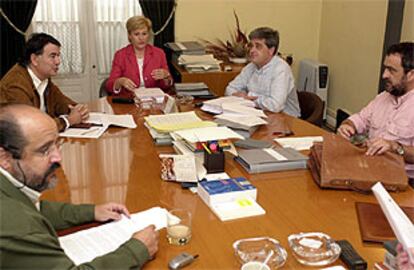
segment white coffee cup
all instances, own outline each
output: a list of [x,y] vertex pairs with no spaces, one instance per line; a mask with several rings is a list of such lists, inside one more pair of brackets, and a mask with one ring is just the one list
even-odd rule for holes
[[267,264],[263,264],[263,262],[257,261],[251,261],[242,265],[241,270],[270,270],[270,268]]

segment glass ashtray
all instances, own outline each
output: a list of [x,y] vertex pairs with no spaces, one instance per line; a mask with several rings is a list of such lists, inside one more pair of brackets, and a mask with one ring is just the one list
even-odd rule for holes
[[194,98],[193,96],[189,95],[177,95],[175,98],[178,104],[182,105],[191,104],[193,102]]
[[267,260],[267,265],[272,269],[276,269],[282,267],[285,263],[287,259],[287,252],[280,244],[277,240],[267,237],[261,237],[257,238],[252,238],[242,239],[238,240],[233,243],[233,247],[236,256],[241,264],[243,264],[251,261],[255,261],[264,262],[271,252],[273,252],[268,261]]
[[296,259],[301,263],[305,265],[312,266],[322,266],[327,265],[337,260],[341,252],[341,249],[338,244],[327,235],[323,233],[317,232],[311,232],[307,233],[292,234],[288,237],[288,241],[291,248]]

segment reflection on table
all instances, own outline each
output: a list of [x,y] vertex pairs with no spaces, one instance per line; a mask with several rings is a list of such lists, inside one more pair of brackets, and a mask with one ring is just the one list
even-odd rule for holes
[[[45,193],[43,198],[53,200],[77,203],[100,203],[113,201],[126,204],[131,212],[141,211],[157,205],[166,208],[184,208],[193,214],[192,239],[186,246],[172,246],[167,243],[165,230],[161,230],[160,236],[159,251],[154,259],[145,266],[146,269],[166,269],[169,260],[183,251],[200,255],[187,269],[239,269],[240,265],[235,256],[232,245],[237,239],[265,236],[277,239],[288,252],[288,259],[284,269],[306,269],[293,258],[287,239],[290,234],[302,232],[323,232],[335,239],[348,239],[368,263],[370,270],[375,262],[383,261],[384,251],[381,245],[366,244],[361,242],[354,202],[376,202],[374,195],[363,195],[352,191],[322,190],[314,182],[308,170],[301,170],[248,175],[237,162],[226,156],[226,172],[232,177],[244,177],[251,181],[258,189],[258,202],[266,211],[266,215],[225,222],[221,222],[201,200],[197,195],[181,188],[179,184],[171,182],[163,182],[160,178],[160,164],[158,156],[161,153],[173,153],[172,147],[155,147],[142,120],[135,112],[133,104],[111,104],[110,97],[98,100],[90,105],[91,111],[112,110],[116,113],[129,113],[133,114],[138,127],[132,130],[111,127],[100,139],[68,139],[62,148],[64,173],[59,171],[58,176],[60,180],[56,188]],[[285,121],[297,136],[316,136],[327,132],[302,120],[281,114],[271,114],[268,119],[269,125],[260,127],[253,137],[271,141],[274,137],[272,127],[281,121]],[[411,188],[404,192],[391,194],[398,203],[404,206],[414,206],[414,192]],[[203,118],[212,118],[208,114],[198,111],[198,115]]]

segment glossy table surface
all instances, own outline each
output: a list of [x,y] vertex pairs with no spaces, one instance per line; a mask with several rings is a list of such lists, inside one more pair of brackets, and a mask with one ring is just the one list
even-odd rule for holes
[[[163,207],[167,209],[182,208],[189,210],[193,214],[192,239],[188,245],[179,247],[167,244],[165,228],[160,233],[159,251],[154,259],[145,265],[145,269],[166,269],[169,260],[183,251],[200,255],[187,269],[239,269],[240,265],[235,256],[232,245],[237,239],[265,236],[277,239],[288,252],[288,259],[283,269],[308,269],[296,261],[288,245],[287,237],[291,234],[302,232],[323,232],[335,239],[348,239],[369,264],[369,269],[373,269],[373,263],[383,260],[384,250],[380,245],[362,243],[355,208],[355,202],[376,202],[374,195],[365,195],[350,191],[322,190],[314,182],[308,170],[300,170],[249,175],[230,156],[226,156],[226,172],[232,177],[246,177],[258,190],[257,202],[266,210],[266,215],[225,222],[220,221],[198,196],[187,190],[182,189],[178,183],[161,181],[160,176],[160,165],[158,157],[159,153],[173,153],[172,147],[166,146],[158,147],[153,144],[152,139],[133,105],[121,104],[111,104],[106,97],[90,104],[91,110],[118,113],[132,113],[138,126],[135,130],[111,127],[100,139],[67,139],[62,148],[63,159],[62,164],[63,170],[58,171],[59,183],[55,188],[44,193],[43,199],[77,203],[91,203],[98,204],[112,201],[125,204],[131,212],[141,211],[155,206]],[[290,126],[296,136],[321,135],[326,131],[301,120],[279,114],[274,114],[269,117],[270,124],[259,129],[252,137],[272,141],[272,126],[282,119]],[[407,191],[391,194],[400,205],[414,207],[414,191],[410,187]],[[202,112],[197,112],[203,119],[212,117]]]

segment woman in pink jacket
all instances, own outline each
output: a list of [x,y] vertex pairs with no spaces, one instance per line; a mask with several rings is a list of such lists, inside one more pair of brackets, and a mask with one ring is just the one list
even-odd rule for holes
[[106,84],[107,92],[111,95],[132,96],[133,89],[141,87],[151,88],[152,87],[158,87],[164,90],[168,89],[172,84],[172,79],[167,64],[165,53],[160,49],[148,44],[151,34],[152,24],[150,20],[143,16],[135,16],[128,19],[126,26],[128,33],[128,38],[131,44],[121,49],[116,52],[113,61],[110,76]]

